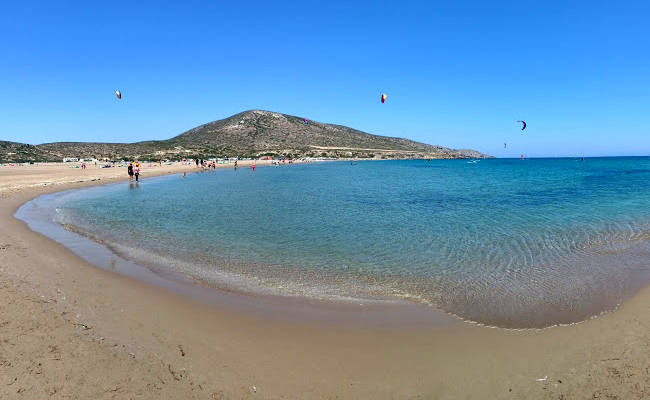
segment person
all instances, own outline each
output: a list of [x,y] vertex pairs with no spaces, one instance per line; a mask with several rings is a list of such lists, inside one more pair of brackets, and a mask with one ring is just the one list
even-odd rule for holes
[[138,163],[136,163],[135,168],[133,170],[135,176],[136,182],[139,182],[140,166],[140,164]]
[[251,164],[251,168],[254,173],[255,168],[255,164]]
[[131,163],[130,162],[127,168],[128,173],[129,177],[129,181],[132,182],[133,180],[134,171],[133,170],[133,164]]
[[199,159],[197,158],[195,160],[196,166],[198,169],[199,163]]

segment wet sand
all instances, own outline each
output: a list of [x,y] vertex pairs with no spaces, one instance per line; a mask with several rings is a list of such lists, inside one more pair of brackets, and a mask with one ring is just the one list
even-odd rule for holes
[[[446,399],[605,398],[636,399],[650,398],[650,289],[644,289],[615,312],[575,325],[538,330],[512,331],[482,327],[456,321],[448,323],[399,324],[389,311],[383,314],[369,308],[345,309],[316,304],[314,309],[327,310],[321,318],[303,318],[291,308],[309,309],[309,304],[281,307],[275,314],[231,306],[239,302],[222,294],[222,300],[208,302],[90,265],[69,250],[32,231],[12,216],[20,205],[41,194],[123,179],[127,171],[123,168],[81,170],[59,165],[0,168],[0,398],[195,398],[199,399],[282,398],[396,398]],[[196,170],[192,167],[167,166],[160,168],[143,168],[143,176]],[[348,324],[338,318],[325,317],[340,312],[356,323]],[[257,300],[248,299],[254,309]]]

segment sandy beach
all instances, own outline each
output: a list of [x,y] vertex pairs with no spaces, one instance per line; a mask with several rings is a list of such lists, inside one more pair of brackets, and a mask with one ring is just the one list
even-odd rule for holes
[[[567,399],[650,399],[650,287],[640,292],[614,312],[575,325],[519,331],[483,327],[455,320],[442,323],[395,323],[392,314],[362,307],[339,310],[345,318],[300,318],[300,311],[281,316],[254,311],[255,300],[249,300],[247,310],[215,302],[207,303],[91,265],[61,245],[30,230],[13,215],[22,204],[42,194],[129,179],[124,168],[101,168],[74,169],[69,165],[0,166],[0,398],[49,399],[184,399]],[[197,170],[194,166],[143,166],[142,177]],[[317,316],[338,312],[327,305],[314,305]]]

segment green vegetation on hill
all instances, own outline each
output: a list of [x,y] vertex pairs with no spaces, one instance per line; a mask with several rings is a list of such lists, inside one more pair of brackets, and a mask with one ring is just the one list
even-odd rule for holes
[[457,150],[421,143],[406,139],[374,135],[343,126],[310,121],[306,125],[303,118],[267,111],[253,110],[243,112],[224,119],[199,126],[168,140],[148,141],[133,143],[95,143],[67,142],[47,143],[34,146],[9,142],[0,142],[0,162],[49,161],[60,161],[63,157],[154,160],[163,159],[177,159],[185,157],[218,157],[225,156],[256,157],[264,155],[299,158],[306,157],[407,158],[466,158],[489,157],[472,150]]
[[46,151],[41,149],[37,146],[27,144],[5,141],[0,141],[0,163],[15,162],[20,163],[24,162],[43,161],[61,161],[61,159],[54,156]]

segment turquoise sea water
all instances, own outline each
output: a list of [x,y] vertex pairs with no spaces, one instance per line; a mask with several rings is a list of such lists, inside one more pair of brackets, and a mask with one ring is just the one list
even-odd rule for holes
[[632,293],[650,282],[650,157],[585,159],[463,160],[339,162],[249,169],[243,168],[148,179],[135,186],[124,183],[70,192],[58,197],[55,205],[61,222],[75,226],[80,231],[103,242],[116,251],[154,270],[172,269],[215,286],[330,299],[405,299],[434,306],[473,321],[505,327],[538,327],[579,321],[613,308]]

